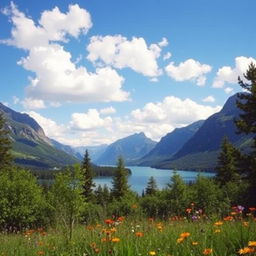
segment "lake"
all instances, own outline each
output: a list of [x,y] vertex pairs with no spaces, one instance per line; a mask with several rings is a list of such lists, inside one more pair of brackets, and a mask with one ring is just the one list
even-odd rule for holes
[[[134,166],[126,166],[132,171],[132,175],[129,176],[128,181],[129,185],[130,185],[132,190],[138,192],[136,193],[141,194],[144,188],[145,189],[146,187],[149,179],[152,175],[154,177],[157,183],[158,188],[161,189],[165,187],[170,181],[170,179],[174,172],[173,170],[165,170],[148,167]],[[199,172],[191,171],[176,171],[183,179],[186,183],[191,182],[189,181],[194,181],[199,173]],[[103,186],[105,183],[110,189],[112,186],[112,177],[101,177],[103,176],[94,178],[94,183],[95,181],[96,186],[101,185]],[[202,175],[208,177],[212,177],[216,174],[212,173],[200,172],[201,176]]]

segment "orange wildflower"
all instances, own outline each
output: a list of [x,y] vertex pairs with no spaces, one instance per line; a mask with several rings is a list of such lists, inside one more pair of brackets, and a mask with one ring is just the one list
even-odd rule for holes
[[212,253],[214,251],[210,248],[205,248],[207,249],[204,249],[203,253],[204,255],[208,255]]
[[45,254],[44,251],[39,251],[38,250],[37,255],[44,255]]
[[116,243],[120,242],[120,238],[116,237],[115,237],[110,240],[115,243]]
[[214,223],[215,226],[219,226],[223,225],[223,222],[219,221]]
[[255,247],[256,247],[256,241],[249,241],[248,244],[248,246]]
[[255,248],[245,247],[241,249],[237,252],[241,255],[244,254],[251,253],[255,252],[255,249],[253,249]]
[[182,243],[184,240],[184,238],[182,237],[179,238],[175,241],[178,243]]
[[187,208],[186,211],[189,215],[190,214],[192,210],[191,208]]
[[249,210],[252,211],[256,211],[256,207],[250,207]]
[[243,226],[246,227],[250,226],[249,225],[249,222],[243,222]]
[[100,251],[100,249],[98,248],[94,248],[94,251],[97,255]]
[[144,233],[140,232],[136,232],[135,235],[137,237],[143,237],[144,235]]
[[124,221],[125,217],[122,216],[118,218],[117,221],[122,222]]
[[226,218],[225,216],[223,220],[226,221],[232,221],[234,218],[231,216],[227,216]]
[[105,225],[106,224],[110,225],[114,223],[115,222],[111,219],[106,219],[105,221]]
[[183,232],[185,233],[181,233],[180,236],[182,238],[186,238],[190,236],[190,233],[188,232]]
[[200,243],[198,242],[194,242],[194,240],[191,244],[194,246],[198,245]]

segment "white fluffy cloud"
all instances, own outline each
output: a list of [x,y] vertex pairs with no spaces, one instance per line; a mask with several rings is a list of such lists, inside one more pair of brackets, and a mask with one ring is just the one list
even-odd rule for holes
[[[86,33],[92,25],[89,13],[77,5],[70,5],[69,10],[66,14],[61,12],[57,7],[50,11],[44,11],[38,21],[39,25],[35,25],[34,21],[18,10],[16,6],[12,3],[10,9],[4,11],[10,16],[13,25],[12,32],[12,38],[4,41],[5,43],[15,45],[16,47],[23,48],[28,50],[28,56],[21,59],[18,63],[28,70],[34,73],[35,77],[30,79],[32,83],[26,88],[27,98],[56,102],[68,101],[71,102],[93,102],[124,101],[128,99],[129,94],[121,89],[125,79],[110,67],[99,68],[94,72],[88,72],[86,68],[82,66],[76,66],[76,63],[72,62],[72,58],[71,53],[65,50],[63,46],[57,43],[57,41],[67,42],[68,36],[72,36],[76,38],[82,33]],[[24,103],[28,106],[28,102]]]
[[67,134],[67,127],[63,126],[65,125],[60,125],[51,119],[45,117],[38,113],[34,111],[28,111],[26,113],[36,120],[38,123],[43,129],[47,137],[55,139],[58,141],[61,141],[63,137]]
[[93,36],[90,41],[90,43],[87,48],[89,53],[87,59],[95,63],[100,65],[104,64],[107,65],[111,65],[116,68],[120,69],[128,67],[139,73],[140,73],[146,76],[153,77],[159,76],[161,73],[156,60],[159,58],[161,51],[161,47],[168,45],[167,39],[163,38],[161,42],[157,44],[152,44],[148,46],[143,38],[132,37],[132,40],[128,40],[127,38],[120,35],[113,36]]
[[41,109],[46,108],[46,107],[43,100],[40,99],[26,98],[22,101],[22,104],[24,108],[29,110],[36,109]]
[[230,94],[235,90],[233,88],[229,87],[228,87],[224,89],[224,90],[226,94]]
[[252,63],[256,64],[256,59],[249,57],[240,56],[235,58],[235,67],[233,68],[229,66],[224,66],[222,67],[218,70],[213,83],[213,87],[216,88],[223,88],[225,84],[226,83],[233,84],[237,84],[238,82],[238,77],[239,75],[242,79],[244,74],[248,68],[249,64]]
[[201,101],[206,102],[215,102],[215,98],[212,96],[208,96],[206,97]]
[[195,81],[198,86],[202,86],[205,85],[206,79],[206,78],[205,74],[209,73],[212,69],[210,65],[205,64],[201,64],[201,63],[193,59],[189,59],[184,62],[182,62],[177,66],[175,66],[174,62],[172,62],[164,68],[167,74],[167,75],[177,81],[185,81],[189,80],[191,81]]
[[21,48],[29,50],[34,47],[48,45],[50,41],[67,41],[67,36],[69,35],[74,37],[78,37],[80,33],[85,33],[91,28],[92,24],[91,20],[90,15],[85,9],[80,8],[77,4],[69,6],[69,10],[66,14],[61,12],[57,7],[50,11],[44,11],[41,16],[40,20],[38,21],[39,25],[36,25],[34,21],[30,18],[26,17],[24,13],[20,12],[13,2],[11,2],[10,8],[4,10],[4,13],[10,16],[13,27],[11,33],[13,38],[9,39],[3,41],[6,43]]
[[100,114],[104,115],[111,114],[112,114],[116,113],[116,109],[111,106],[111,107],[104,108],[100,110]]
[[105,128],[111,125],[112,123],[112,118],[110,117],[101,118],[100,115],[100,113],[95,109],[89,109],[87,113],[73,113],[72,115],[72,119],[70,123],[72,128],[80,130],[89,130],[98,129],[102,127],[106,127]]
[[123,77],[119,75],[116,71],[109,67],[101,68],[96,69],[95,73],[88,72],[86,68],[81,66],[77,68],[71,60],[71,54],[63,49],[63,47],[57,44],[53,44],[45,47],[36,47],[32,48],[28,57],[22,59],[19,63],[21,65],[26,69],[35,73],[36,73],[36,77],[32,79],[31,84],[27,89],[27,94],[31,97],[54,101],[88,102],[103,101],[123,101],[128,99],[129,93],[122,90],[121,88],[124,81]]
[[143,109],[136,109],[131,113],[134,118],[142,122],[149,123],[164,123],[172,125],[174,127],[179,127],[193,122],[201,119],[205,119],[214,113],[220,110],[220,106],[214,107],[202,105],[195,102],[188,98],[184,100],[173,96],[167,96],[162,102],[154,103],[149,103],[144,106]]

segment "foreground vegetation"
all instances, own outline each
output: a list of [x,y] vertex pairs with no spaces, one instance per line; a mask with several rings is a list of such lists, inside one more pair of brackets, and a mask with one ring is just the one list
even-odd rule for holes
[[45,230],[42,228],[31,230],[27,230],[23,233],[10,235],[0,234],[0,255],[26,256],[39,255],[52,255],[61,256],[79,255],[83,256],[96,255],[104,255],[137,256],[141,255],[184,256],[214,255],[219,256],[251,255],[255,255],[256,249],[256,223],[253,217],[253,213],[256,209],[252,209],[247,215],[246,218],[242,218],[242,212],[238,208],[232,209],[231,215],[227,216],[222,219],[208,219],[207,216],[197,215],[197,220],[193,219],[193,208],[189,208],[191,211],[187,209],[187,217],[180,218],[176,217],[171,218],[165,221],[156,220],[151,218],[147,219],[115,217],[114,219],[105,219],[91,225],[80,225],[75,228],[74,233],[74,239],[68,242],[62,232],[62,230],[54,229]]

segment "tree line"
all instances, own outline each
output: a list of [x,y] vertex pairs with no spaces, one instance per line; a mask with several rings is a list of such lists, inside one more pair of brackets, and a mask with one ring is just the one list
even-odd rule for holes
[[165,189],[159,190],[155,178],[151,176],[141,196],[135,193],[128,184],[128,173],[125,168],[123,159],[120,157],[117,162],[117,167],[112,180],[112,188],[100,185],[96,187],[93,181],[94,174],[88,151],[86,151],[81,165],[76,165],[61,172],[56,173],[53,184],[45,187],[38,184],[35,176],[29,171],[13,166],[10,152],[11,143],[4,125],[4,118],[0,114],[0,230],[8,232],[15,232],[26,228],[43,226],[48,227],[62,227],[68,239],[72,239],[74,223],[91,223],[110,216],[114,218],[127,215],[141,218],[146,216],[152,218],[178,218],[182,216],[191,220],[199,218],[210,218],[217,215],[224,215],[228,214],[231,206],[240,205],[255,207],[256,203],[256,99],[256,66],[251,63],[245,75],[246,83],[239,77],[239,84],[247,92],[238,94],[237,106],[242,110],[240,117],[235,123],[240,133],[254,134],[251,150],[245,154],[241,152],[230,143],[227,138],[224,138],[221,148],[216,169],[216,178],[210,179],[199,175],[194,183],[186,184],[177,173],[172,176],[169,183]]

